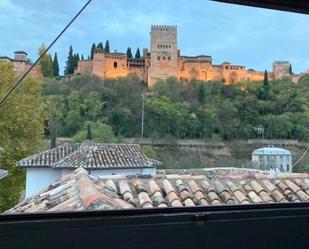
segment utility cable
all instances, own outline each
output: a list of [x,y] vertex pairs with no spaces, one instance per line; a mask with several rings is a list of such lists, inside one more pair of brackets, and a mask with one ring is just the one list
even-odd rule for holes
[[57,41],[71,25],[79,16],[84,10],[91,2],[93,0],[89,0],[80,10],[74,17],[65,27],[60,33],[53,41],[45,50],[39,57],[31,66],[17,81],[1,99],[0,102],[0,107],[2,106],[7,99],[22,82],[24,79],[37,64],[42,58]]
[[293,164],[292,168],[294,168],[306,155],[309,150],[309,145],[301,157]]

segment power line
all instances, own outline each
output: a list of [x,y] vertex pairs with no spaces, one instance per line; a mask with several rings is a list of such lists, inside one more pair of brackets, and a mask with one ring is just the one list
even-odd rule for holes
[[46,49],[39,57],[31,66],[22,76],[22,77],[18,79],[18,80],[0,100],[0,107],[6,100],[14,91],[22,82],[24,79],[36,65],[49,50],[57,41],[70,26],[78,17],[91,2],[93,0],[88,0],[88,1],[80,10],[74,17],[65,27],[60,33]]

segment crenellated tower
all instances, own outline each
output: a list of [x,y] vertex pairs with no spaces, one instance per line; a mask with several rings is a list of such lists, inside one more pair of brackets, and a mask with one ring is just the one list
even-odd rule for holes
[[149,71],[148,78],[148,86],[150,87],[156,83],[159,80],[165,79],[172,76],[179,78],[178,62],[177,33],[177,26],[173,25],[152,25],[150,34],[151,38],[151,58]]

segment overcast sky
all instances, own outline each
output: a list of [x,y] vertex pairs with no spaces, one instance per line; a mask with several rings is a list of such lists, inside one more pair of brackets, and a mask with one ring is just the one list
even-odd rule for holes
[[[178,26],[178,46],[181,50],[181,55],[197,55],[201,54],[212,55],[214,64],[219,64],[226,61],[258,70],[271,70],[271,65],[274,60],[288,60],[292,63],[294,72],[299,73],[309,68],[309,15],[298,14],[218,3],[205,0],[175,0],[171,1],[165,0],[93,0],[86,10],[57,43],[51,51],[52,55],[57,50],[62,69],[67,56],[69,46],[72,45],[74,50],[87,57],[92,43],[109,40],[111,49],[123,52],[130,46],[135,54],[136,47],[149,47],[150,41],[149,33],[151,24],[170,24]],[[13,56],[13,52],[17,50],[25,50],[32,61],[36,60],[38,48],[43,41],[48,45],[87,0],[0,0],[0,55]]]

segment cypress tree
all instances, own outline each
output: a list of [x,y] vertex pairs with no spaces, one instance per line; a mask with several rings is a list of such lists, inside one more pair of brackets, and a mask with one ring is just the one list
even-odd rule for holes
[[133,58],[132,52],[130,47],[128,47],[127,52],[127,57],[131,59],[132,58]]
[[50,147],[51,149],[56,147],[56,134],[53,133],[51,137],[51,143]]
[[69,75],[74,73],[74,61],[73,50],[72,46],[70,46],[69,53],[66,63],[66,65],[64,73],[65,75]]
[[53,76],[59,76],[59,65],[58,61],[57,54],[55,51],[53,62]]
[[268,74],[267,70],[265,70],[264,77],[263,86],[266,91],[267,88],[267,91],[269,87]]
[[87,126],[87,134],[86,139],[88,140],[92,140],[91,126],[89,123]]
[[83,53],[81,56],[81,60],[85,60],[84,59]]
[[74,69],[77,68],[79,59],[79,56],[77,52],[75,55],[74,53],[73,59],[74,57],[73,63]]
[[199,100],[199,102],[200,104],[204,104],[205,102],[205,91],[203,83],[201,83],[200,86],[198,94]]
[[289,74],[292,75],[293,74],[292,65],[290,63],[289,68]]
[[265,70],[264,77],[263,86],[264,92],[264,96],[266,100],[268,99],[269,95],[269,87],[268,74],[267,70]]
[[109,42],[107,39],[105,46],[105,50],[104,48],[105,52],[110,53],[110,47]]
[[140,59],[141,57],[139,48],[138,47],[135,55],[135,59]]
[[101,41],[97,46],[98,49],[103,49],[101,50],[105,49],[103,47],[103,43]]
[[90,55],[90,59],[94,60],[93,59],[94,55],[94,50],[95,52],[96,47],[95,43],[93,43],[91,49]]

